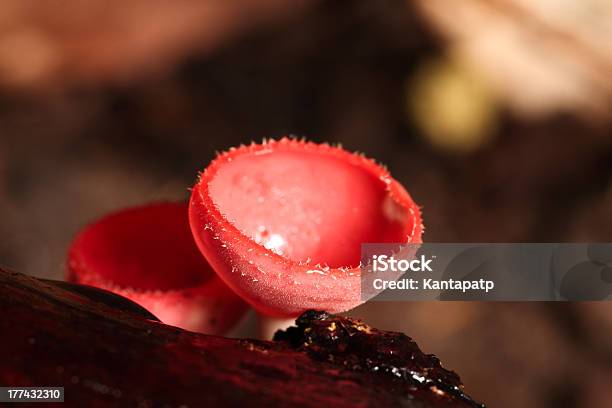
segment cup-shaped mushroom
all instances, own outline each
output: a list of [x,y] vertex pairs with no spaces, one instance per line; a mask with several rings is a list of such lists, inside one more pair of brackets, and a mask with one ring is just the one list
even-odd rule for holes
[[190,330],[212,334],[223,334],[233,327],[249,307],[222,282],[202,256],[195,243],[189,227],[187,203],[158,203],[125,210],[109,215],[90,225],[78,234],[69,250],[67,280],[105,289],[129,298],[147,309],[165,323]]
[[219,155],[202,173],[193,189],[190,204],[190,224],[198,246],[215,270],[232,289],[264,315],[278,317],[295,316],[307,309],[322,309],[331,312],[345,311],[362,303],[360,292],[360,260],[362,243],[420,243],[423,229],[419,210],[408,193],[383,167],[361,155],[348,152],[339,147],[284,138],[279,140],[235,148]]

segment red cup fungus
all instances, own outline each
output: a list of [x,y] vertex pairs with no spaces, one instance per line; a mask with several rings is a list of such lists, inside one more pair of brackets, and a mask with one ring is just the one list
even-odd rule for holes
[[193,189],[189,209],[190,224],[198,247],[225,283],[263,315],[277,317],[295,316],[308,309],[324,310],[334,313],[348,310],[362,303],[360,292],[360,252],[362,243],[421,243],[423,228],[419,209],[405,189],[383,167],[361,155],[348,152],[339,147],[284,138],[279,140],[235,148],[219,155],[203,172]]
[[212,334],[224,334],[246,313],[247,305],[222,282],[202,256],[195,244],[188,223],[187,203],[160,203],[125,210],[107,216],[85,228],[75,239],[69,251],[67,280],[74,282],[99,287],[124,296],[143,306],[165,323],[190,330]]

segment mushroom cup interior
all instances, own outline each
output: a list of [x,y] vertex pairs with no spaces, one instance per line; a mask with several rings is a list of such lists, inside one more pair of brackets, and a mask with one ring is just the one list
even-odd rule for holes
[[334,268],[359,266],[361,243],[406,242],[413,228],[411,215],[407,207],[390,194],[389,183],[381,176],[386,173],[373,163],[362,160],[349,160],[346,153],[335,154],[332,149],[325,153],[285,150],[264,151],[260,154],[249,154],[237,155],[219,167],[209,184],[209,193],[214,203],[225,218],[245,235],[266,248],[294,262],[307,262],[324,265]]
[[145,291],[154,290],[176,290],[199,286],[215,275],[196,247],[189,227],[186,204],[168,203],[132,209],[108,216],[87,228],[79,237],[77,243],[78,256],[82,265],[101,279],[121,287]]

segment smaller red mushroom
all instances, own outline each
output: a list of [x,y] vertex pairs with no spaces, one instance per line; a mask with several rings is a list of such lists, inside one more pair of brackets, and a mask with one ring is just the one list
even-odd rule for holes
[[190,223],[198,246],[215,270],[230,287],[263,315],[280,318],[296,316],[307,309],[325,310],[333,313],[347,311],[363,302],[360,295],[360,252],[362,243],[421,243],[422,225],[419,209],[405,189],[382,166],[360,155],[348,152],[339,147],[284,138],[279,140],[235,148],[219,155],[203,172],[193,189],[190,204]]
[[187,203],[160,203],[124,210],[107,216],[85,228],[75,239],[69,251],[67,280],[74,282],[99,287],[124,296],[143,306],[165,323],[190,330],[212,334],[225,334],[244,314],[248,306],[222,282],[202,256],[195,244],[189,227]]

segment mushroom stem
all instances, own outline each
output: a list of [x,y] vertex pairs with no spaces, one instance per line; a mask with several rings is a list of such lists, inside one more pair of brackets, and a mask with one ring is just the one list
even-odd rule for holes
[[295,320],[294,318],[278,317],[272,317],[257,313],[258,325],[258,335],[259,339],[264,340],[271,340],[276,332],[276,331],[288,328],[294,324]]

